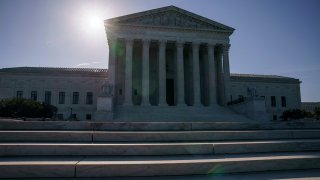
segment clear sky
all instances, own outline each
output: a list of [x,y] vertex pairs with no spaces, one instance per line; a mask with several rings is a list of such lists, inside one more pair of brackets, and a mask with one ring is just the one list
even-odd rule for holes
[[0,0],[0,68],[24,66],[67,67],[86,67],[107,68],[108,56],[108,48],[102,20],[118,16],[170,5],[174,5],[184,9],[232,27],[236,29],[231,37],[230,64],[232,73],[249,73],[281,75],[298,78],[302,81],[301,87],[302,101],[320,101],[320,0],[40,0],[39,0]]

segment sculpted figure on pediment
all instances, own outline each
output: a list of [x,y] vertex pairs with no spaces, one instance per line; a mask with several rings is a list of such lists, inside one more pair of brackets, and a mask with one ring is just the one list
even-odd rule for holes
[[144,25],[159,26],[180,27],[185,28],[193,28],[214,29],[221,29],[221,28],[197,19],[187,15],[176,12],[168,12],[164,13],[161,13],[148,15],[125,20],[119,23],[130,24]]

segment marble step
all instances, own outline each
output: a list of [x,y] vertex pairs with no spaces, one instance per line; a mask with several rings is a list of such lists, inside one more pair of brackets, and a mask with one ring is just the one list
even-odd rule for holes
[[169,131],[147,132],[140,132],[136,131],[132,132],[123,132],[115,131],[101,132],[101,131],[93,133],[93,142],[179,142],[202,141],[214,141],[237,140],[262,140],[285,139],[301,139],[316,138],[320,138],[320,130],[252,130],[248,131]]
[[92,137],[93,132],[91,131],[0,131],[0,142],[92,142]]
[[[155,176],[149,177],[151,176],[143,177],[113,177],[91,178],[64,178],[62,180],[272,180],[278,179],[285,180],[320,180],[320,173],[319,169],[305,169],[303,170],[287,170],[275,171],[253,172],[235,173],[223,174],[201,175],[193,175],[171,176]],[[28,180],[48,180],[48,178],[28,178]],[[62,178],[55,178],[50,178],[50,180],[61,180]]]
[[118,156],[129,155],[182,155],[229,154],[251,153],[280,152],[318,151],[320,151],[320,139],[303,139],[299,140],[280,140],[248,141],[211,142],[205,142],[201,143],[197,142],[181,143],[0,143],[0,156],[79,156],[96,156],[101,155],[105,156],[114,155]]
[[263,140],[286,139],[303,139],[314,138],[312,139],[320,138],[320,129],[318,130],[265,130],[219,131],[0,131],[0,142],[179,142],[202,141],[212,141],[235,140]]
[[320,169],[320,152],[301,152],[299,153],[272,153],[252,154],[222,155],[218,156],[208,155],[178,156],[119,156],[109,156],[87,157],[83,156],[69,157],[8,157],[0,158],[0,178],[46,178],[55,177],[66,178],[70,177],[77,178],[112,177],[154,176],[183,175],[217,174],[243,172],[256,172],[286,170]]
[[[165,122],[177,122],[181,121],[188,122],[196,120],[197,121],[204,121],[211,122],[215,121],[232,122],[248,122],[253,121],[243,116],[236,113],[230,109],[225,107],[217,106],[208,107],[202,106],[197,107],[193,106],[183,106],[185,107],[177,106],[165,106],[161,107],[157,106],[116,106],[114,109],[114,121],[140,122],[142,121],[147,122],[158,122],[156,121]],[[145,115],[148,114],[148,116]]]
[[257,130],[280,129],[320,129],[320,122],[271,122],[265,123],[261,122],[257,123],[237,122],[89,122],[81,121],[83,122],[75,121],[22,121],[4,120],[0,120],[0,130],[89,130],[106,131],[104,130],[113,131],[172,131],[199,130]]

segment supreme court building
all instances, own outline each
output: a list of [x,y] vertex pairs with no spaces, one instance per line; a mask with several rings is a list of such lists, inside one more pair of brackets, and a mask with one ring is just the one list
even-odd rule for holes
[[[0,99],[15,96],[16,91],[25,91],[27,99],[31,91],[52,91],[52,98],[62,92],[70,95],[70,104],[63,106],[59,103],[53,104],[57,106],[62,117],[68,117],[68,107],[74,107],[73,113],[77,112],[79,119],[84,120],[89,113],[92,120],[147,121],[182,121],[187,120],[218,121],[259,120],[260,116],[267,120],[278,119],[282,112],[287,109],[300,108],[301,104],[300,93],[300,81],[293,78],[271,75],[231,74],[229,64],[230,37],[235,29],[179,8],[174,6],[169,6],[105,20],[105,26],[109,49],[109,65],[108,70],[102,69],[69,69],[72,73],[68,73],[68,68],[61,69],[45,68],[20,68],[19,73],[24,73],[18,79],[26,79],[26,88],[17,85],[17,68],[7,68],[0,70],[1,86],[5,93],[0,93]],[[85,92],[91,92],[93,104],[86,106],[72,106],[73,93],[79,90],[69,86],[70,83],[78,84],[82,94],[89,95]],[[50,90],[43,82],[58,78],[59,75],[59,82],[68,81],[65,86],[57,84]],[[32,87],[32,83],[39,84],[43,88]],[[46,75],[45,70],[52,69],[52,74]],[[89,78],[90,82],[84,82],[82,78]]]
[[115,100],[117,105],[134,106],[148,106],[152,105],[157,106],[208,106],[217,104],[225,106],[230,96],[229,48],[230,48],[229,37],[235,29],[194,14],[173,6],[167,7],[106,20],[105,24],[108,40],[110,53],[109,60],[109,80],[115,87]]

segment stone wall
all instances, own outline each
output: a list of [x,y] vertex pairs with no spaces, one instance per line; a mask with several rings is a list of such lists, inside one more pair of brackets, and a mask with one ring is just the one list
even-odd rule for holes
[[[17,97],[17,91],[23,91],[23,98],[31,99],[31,91],[37,91],[37,101],[44,102],[45,100],[45,91],[51,91],[51,104],[58,108],[58,114],[63,114],[63,119],[69,118],[71,113],[71,107],[72,109],[72,114],[76,114],[78,120],[86,120],[86,116],[87,114],[91,115],[91,119],[94,119],[94,112],[96,111],[97,99],[102,83],[105,81],[106,77],[95,77],[88,75],[69,75],[71,74],[50,75],[35,73],[37,74],[27,73],[0,73],[0,99],[10,98]],[[79,104],[72,104],[72,100],[73,92],[79,92]],[[93,92],[93,100],[92,104],[87,104],[86,101],[87,92]],[[59,104],[59,92],[65,92],[65,104]]]
[[[300,109],[301,107],[300,85],[300,81],[296,79],[290,78],[282,78],[276,77],[278,78],[257,77],[251,78],[253,77],[240,77],[240,78],[236,75],[231,75],[231,96],[233,100],[237,99],[241,96],[248,97],[247,92],[248,88],[252,88],[256,89],[257,95],[259,97],[265,98],[266,110],[270,117],[268,118],[273,119],[276,117],[278,120],[282,114],[282,112],[288,109],[293,109],[297,108]],[[275,96],[276,104],[275,106],[271,106],[271,96]],[[282,101],[282,97],[285,97],[286,102],[284,107]]]

